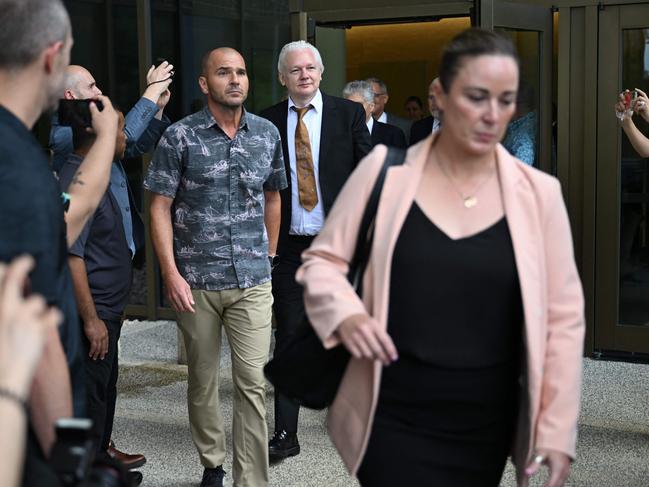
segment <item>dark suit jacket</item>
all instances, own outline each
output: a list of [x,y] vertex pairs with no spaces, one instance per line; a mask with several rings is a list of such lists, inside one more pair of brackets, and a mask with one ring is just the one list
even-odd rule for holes
[[407,148],[405,136],[401,130],[397,127],[374,120],[372,128],[371,139],[373,147],[379,144],[383,144],[389,146],[403,148]]
[[[318,176],[325,215],[327,215],[343,185],[360,160],[368,154],[372,147],[370,135],[365,122],[365,112],[360,104],[340,98],[329,96],[322,93],[323,105]],[[288,100],[261,111],[260,115],[273,123],[278,129],[281,136],[288,187],[280,192],[281,200],[281,222],[278,246],[278,254],[282,255],[282,250],[289,231],[292,207],[291,194],[291,175],[287,139]]]
[[408,119],[398,116],[388,112],[384,112],[386,113],[386,123],[390,125],[398,127],[405,135],[406,140],[409,140],[411,130],[412,122]]
[[432,133],[432,129],[434,121],[434,116],[429,116],[416,122],[412,125],[410,139],[410,145],[413,145],[422,140]]

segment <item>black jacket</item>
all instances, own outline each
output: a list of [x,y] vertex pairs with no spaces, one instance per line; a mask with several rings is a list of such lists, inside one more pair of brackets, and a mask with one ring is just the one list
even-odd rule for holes
[[[329,212],[337,196],[347,179],[358,163],[371,149],[371,138],[365,122],[365,112],[360,104],[340,98],[329,96],[322,93],[323,105],[318,176],[325,216]],[[281,222],[278,246],[278,254],[282,255],[282,250],[290,228],[292,204],[291,197],[291,175],[287,139],[288,99],[260,112],[260,115],[273,123],[280,130],[288,187],[280,192],[281,200]]]
[[395,126],[377,121],[376,119],[373,124],[371,136],[372,145],[373,147],[379,144],[383,144],[387,146],[402,148],[407,148],[405,136],[402,130]]
[[429,116],[414,123],[411,128],[410,141],[410,145],[414,145],[425,138],[432,133],[432,131],[434,120],[434,116]]

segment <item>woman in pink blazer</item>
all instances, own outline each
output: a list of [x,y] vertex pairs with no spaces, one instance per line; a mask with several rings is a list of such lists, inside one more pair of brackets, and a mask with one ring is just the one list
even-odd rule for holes
[[342,190],[321,234],[306,252],[296,279],[305,286],[306,308],[311,322],[327,348],[342,343],[353,354],[327,418],[329,433],[350,473],[357,476],[363,486],[402,485],[461,486],[498,486],[507,456],[512,455],[521,487],[544,464],[550,469],[549,487],[563,486],[575,454],[584,325],[582,289],[574,261],[568,217],[557,180],[516,160],[499,143],[515,108],[519,72],[516,52],[508,40],[490,32],[472,29],[457,36],[445,49],[434,91],[445,121],[440,131],[409,149],[404,165],[389,168],[376,216],[375,233],[361,301],[346,279],[363,211],[387,150],[379,145],[364,159]]

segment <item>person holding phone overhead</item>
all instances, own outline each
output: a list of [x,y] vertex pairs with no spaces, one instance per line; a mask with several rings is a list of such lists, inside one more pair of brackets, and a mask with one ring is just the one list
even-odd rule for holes
[[358,478],[362,486],[378,487],[392,485],[396,474],[403,485],[498,487],[507,457],[512,453],[520,487],[545,464],[551,472],[547,487],[563,487],[575,454],[584,330],[584,301],[573,255],[569,223],[558,180],[514,159],[499,143],[514,112],[519,76],[518,57],[510,40],[490,31],[471,29],[456,36],[444,50],[434,93],[445,120],[440,130],[409,149],[404,165],[388,169],[375,221],[373,246],[364,280],[362,302],[345,277],[366,201],[387,152],[379,145],[361,163],[342,190],[320,235],[306,252],[296,278],[305,288],[306,310],[314,328],[327,348],[342,343],[352,356],[328,415],[328,431],[349,471]]
[[[639,114],[645,121],[649,122],[649,99],[644,91],[637,88],[632,91],[628,89],[618,95],[618,99],[615,105],[615,110],[622,128],[634,149],[641,157],[649,157],[649,140],[637,127],[632,118],[633,114]],[[634,92],[636,96],[633,96]]]

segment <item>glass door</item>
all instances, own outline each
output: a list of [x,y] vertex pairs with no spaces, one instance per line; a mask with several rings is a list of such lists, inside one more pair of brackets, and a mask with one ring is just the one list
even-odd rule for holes
[[[649,91],[649,5],[629,5],[625,6],[606,6],[599,14],[598,108],[597,172],[595,350],[602,351],[649,353],[649,168],[647,159],[638,154],[621,128],[613,108],[618,94],[626,89]],[[638,115],[633,115],[633,122],[644,135],[649,135],[649,125]]]
[[547,172],[555,172],[556,161],[552,131],[553,122],[552,109],[552,47],[553,17],[552,10],[548,7],[494,0],[481,0],[479,26],[504,34],[512,40],[518,51],[521,63],[519,93],[517,102],[518,108],[511,123],[503,143],[515,156]]

